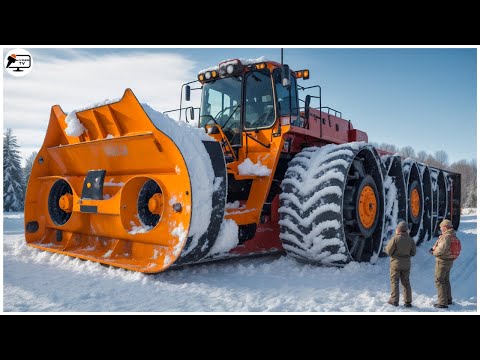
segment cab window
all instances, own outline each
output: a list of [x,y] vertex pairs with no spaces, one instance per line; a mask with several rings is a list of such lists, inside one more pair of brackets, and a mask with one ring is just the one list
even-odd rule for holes
[[277,99],[278,109],[281,116],[288,116],[290,113],[290,104],[289,93],[291,97],[291,115],[298,115],[298,108],[297,93],[296,80],[292,74],[291,76],[290,82],[291,80],[290,93],[288,88],[282,85],[281,73],[281,69],[276,69],[273,74],[274,78],[275,88]]
[[273,125],[275,121],[275,113],[273,97],[272,82],[269,71],[267,69],[262,71],[254,71],[248,74],[246,78],[245,91],[245,128],[250,129],[263,128],[267,128]]

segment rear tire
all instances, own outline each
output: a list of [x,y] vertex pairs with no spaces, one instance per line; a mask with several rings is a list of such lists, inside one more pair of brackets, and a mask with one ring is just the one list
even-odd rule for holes
[[384,221],[384,193],[382,164],[376,151],[372,146],[362,143],[350,143],[342,145],[328,145],[321,148],[307,148],[298,154],[290,163],[282,183],[282,193],[280,197],[280,238],[284,248],[290,256],[310,263],[334,266],[342,266],[351,261],[366,261],[375,262],[380,251]]
[[429,241],[432,236],[432,231],[433,203],[432,198],[433,200],[432,184],[430,168],[426,165],[421,163],[417,163],[419,168],[422,180],[423,196],[423,211],[422,226],[419,232],[419,240],[417,244],[420,244],[424,241]]
[[[405,181],[402,171],[402,161],[400,156],[396,155],[385,155],[381,157],[386,170],[385,183],[384,181],[386,202],[385,209],[385,221],[383,241],[383,245],[386,245],[391,238],[395,234],[395,230],[398,222],[407,220],[407,197]],[[388,256],[386,253],[382,252],[382,256]]]
[[448,194],[444,172],[444,171],[435,168],[431,168],[431,173],[433,196],[433,205],[432,236],[440,236],[440,230],[438,226],[441,221],[445,219],[447,213],[448,201]]
[[411,159],[406,159],[403,163],[403,169],[407,191],[407,220],[410,231],[409,235],[415,240],[416,244],[421,244],[420,233],[420,229],[423,225],[422,222],[424,210],[424,195],[422,185],[422,180],[417,162]]

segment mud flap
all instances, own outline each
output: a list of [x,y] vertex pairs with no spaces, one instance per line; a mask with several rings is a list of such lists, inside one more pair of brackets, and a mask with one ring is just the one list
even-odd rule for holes
[[[214,172],[214,190],[212,198],[212,211],[209,219],[204,219],[210,223],[207,230],[199,239],[196,246],[186,254],[182,253],[172,266],[175,266],[198,262],[206,257],[217,239],[223,221],[226,203],[227,181],[226,165],[223,151],[219,143],[211,141],[203,141],[205,148],[209,155]],[[188,236],[184,249],[189,249],[193,241],[193,236]]]

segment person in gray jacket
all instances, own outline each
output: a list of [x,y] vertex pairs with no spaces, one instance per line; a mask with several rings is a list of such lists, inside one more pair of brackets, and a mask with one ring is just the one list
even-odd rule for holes
[[401,281],[403,288],[404,307],[412,307],[412,292],[409,279],[411,264],[410,258],[416,254],[416,246],[415,242],[408,234],[408,229],[407,225],[403,220],[397,224],[396,233],[390,240],[385,248],[385,252],[391,257],[390,266],[390,272],[391,294],[389,304],[394,306],[398,306],[399,300],[399,280]]

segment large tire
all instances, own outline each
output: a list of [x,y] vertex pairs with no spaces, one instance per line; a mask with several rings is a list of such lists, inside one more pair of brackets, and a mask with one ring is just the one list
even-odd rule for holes
[[[402,171],[402,164],[401,157],[397,155],[385,155],[381,157],[386,170],[386,174],[384,183],[385,187],[385,222],[383,243],[385,246],[394,234],[398,222],[407,220],[407,198],[405,181]],[[381,256],[387,256],[383,251]]]
[[373,147],[364,143],[350,143],[342,145],[328,145],[321,148],[307,148],[298,154],[290,163],[282,183],[282,193],[280,197],[280,238],[284,248],[290,256],[310,263],[334,266],[342,266],[351,261],[366,261],[375,262],[378,257],[382,243],[382,235],[384,223],[384,205],[383,166],[377,153]]
[[407,220],[410,231],[410,236],[415,240],[416,244],[420,244],[420,229],[422,226],[422,222],[424,210],[424,196],[421,177],[417,162],[409,158],[403,161],[403,170],[407,192]]
[[432,183],[430,169],[426,164],[418,163],[420,174],[422,181],[423,196],[424,200],[423,205],[424,209],[423,214],[422,225],[419,231],[419,240],[417,244],[418,245],[425,241],[429,241],[432,236],[432,223],[433,201]]
[[446,181],[444,171],[435,168],[431,168],[432,185],[433,193],[433,203],[432,236],[439,236],[440,234],[438,224],[446,217],[448,205],[448,194]]

